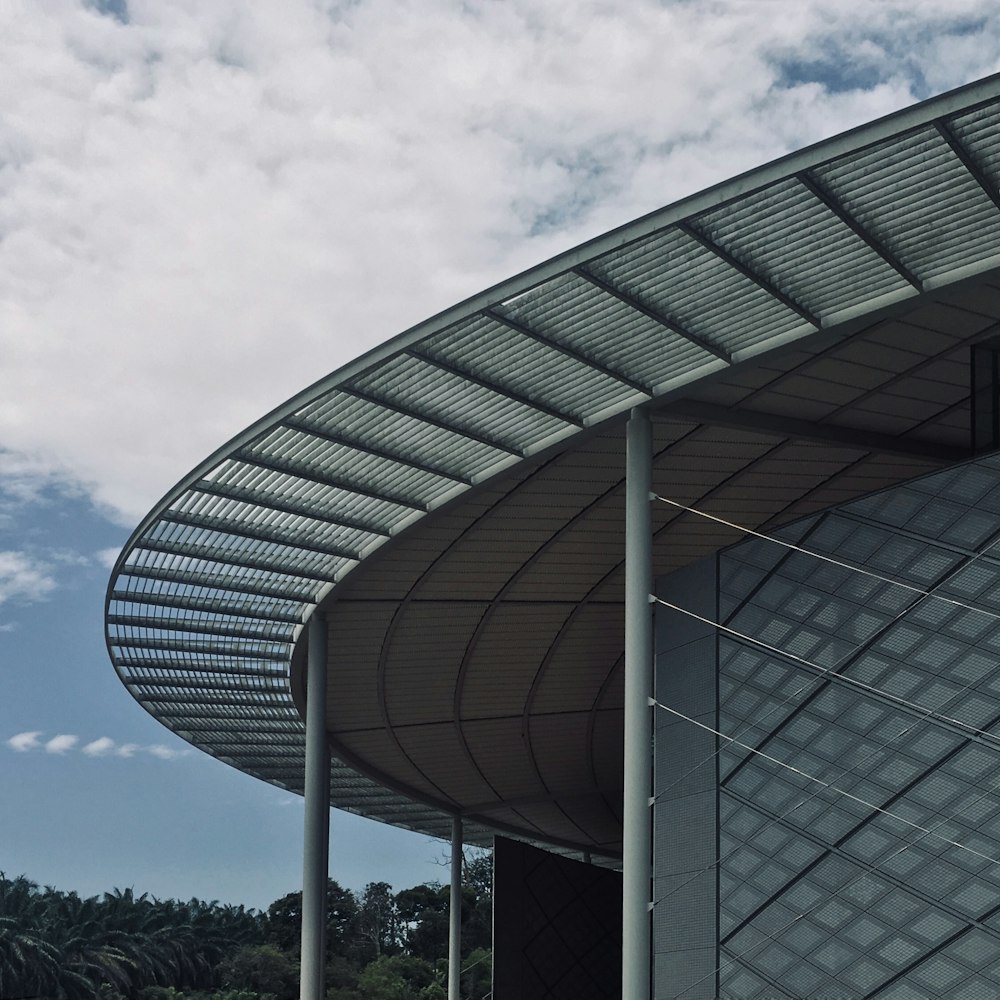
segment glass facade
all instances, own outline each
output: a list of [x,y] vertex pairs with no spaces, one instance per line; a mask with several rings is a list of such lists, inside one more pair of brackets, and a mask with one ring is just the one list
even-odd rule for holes
[[[781,538],[850,567],[753,537],[719,554],[717,565],[717,615],[725,629],[716,633],[718,739],[689,769],[717,772],[717,847],[713,861],[676,879],[683,898],[701,881],[714,885],[718,944],[713,969],[703,962],[676,991],[658,974],[658,996],[840,1000],[989,999],[1000,992],[1000,457],[971,462],[846,505],[783,530]],[[693,729],[690,722],[658,729],[658,762]],[[659,894],[653,922],[662,926],[678,911],[669,891]],[[657,851],[669,834],[658,816]]]

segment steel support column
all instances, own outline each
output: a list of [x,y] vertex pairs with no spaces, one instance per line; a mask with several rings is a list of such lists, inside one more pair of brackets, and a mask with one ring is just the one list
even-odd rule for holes
[[325,938],[330,806],[330,760],[326,730],[326,623],[318,611],[308,621],[308,650],[306,684],[306,732],[304,850],[301,944],[300,1000],[323,1000],[325,993]]
[[634,408],[627,425],[626,474],[624,782],[623,819],[623,903],[622,1000],[650,1000],[650,935],[652,810],[650,805],[652,758],[653,636],[650,596],[652,592],[651,456],[652,446],[650,419],[646,412]]
[[450,897],[449,912],[448,996],[448,1000],[460,1000],[461,942],[462,882],[463,847],[463,829],[461,816],[455,815],[452,821]]

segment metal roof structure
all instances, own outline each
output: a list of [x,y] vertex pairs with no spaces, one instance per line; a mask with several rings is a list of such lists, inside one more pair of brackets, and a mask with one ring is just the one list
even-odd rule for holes
[[[631,223],[482,293],[397,337],[313,385],[241,434],[181,481],[138,526],[113,571],[107,599],[107,642],[121,680],[148,711],[193,745],[258,777],[298,792],[302,789],[304,731],[297,705],[303,624],[317,607],[326,615],[329,638],[327,728],[335,756],[331,792],[337,806],[437,836],[449,836],[452,813],[465,816],[468,841],[484,840],[492,829],[613,860],[621,846],[621,767],[623,418],[635,406],[654,413],[654,489],[668,499],[764,530],[952,463],[969,455],[969,347],[995,335],[1000,305],[1000,77],[991,77],[789,156]],[[738,534],[664,504],[654,509],[654,567],[662,574],[737,541]]]

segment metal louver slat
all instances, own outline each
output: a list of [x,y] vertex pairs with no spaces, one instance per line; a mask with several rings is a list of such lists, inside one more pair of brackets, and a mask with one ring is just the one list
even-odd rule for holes
[[189,615],[166,616],[158,615],[130,615],[111,612],[106,619],[108,626],[114,630],[114,644],[135,633],[200,633],[224,637],[245,638],[249,640],[274,641],[284,644],[291,642],[295,629],[287,624],[248,622],[236,627],[215,618],[193,618]]
[[283,422],[283,426],[303,434],[320,438],[329,443],[376,457],[384,461],[409,467],[432,476],[449,480],[467,486],[472,484],[468,477],[440,467],[416,460],[410,457],[370,445],[362,445],[344,436],[333,434],[326,430],[313,425],[304,419],[286,418]]
[[374,490],[355,482],[328,474],[324,470],[293,462],[287,459],[278,459],[248,448],[242,450],[235,456],[239,461],[296,478],[310,481],[391,505],[422,511],[426,510],[426,505],[417,499],[386,491]]
[[304,533],[294,536],[277,530],[269,532],[262,527],[244,522],[237,522],[224,518],[184,512],[171,509],[164,512],[162,516],[163,521],[189,527],[202,528],[220,535],[225,535],[277,545],[290,546],[300,551],[330,556],[350,560],[356,560],[360,557],[358,551],[344,547],[325,545],[313,541]]
[[[190,587],[250,594],[260,597],[271,597],[279,600],[304,602],[310,600],[316,589],[315,583],[301,583],[297,585],[280,575],[266,577],[202,571],[159,566],[126,566],[122,575],[137,581],[155,581],[185,585]],[[281,579],[284,585],[276,586],[271,583],[270,579]]]
[[356,520],[346,516],[342,517],[328,512],[322,502],[315,502],[311,504],[291,500],[284,494],[279,496],[267,492],[242,487],[228,483],[224,485],[204,480],[200,480],[192,485],[192,493],[210,495],[223,499],[236,501],[264,511],[272,510],[306,518],[312,521],[345,528],[379,537],[388,537],[388,531],[368,521]]
[[489,380],[465,370],[454,364],[432,356],[422,351],[411,349],[407,353],[416,359],[439,368],[443,371],[493,392],[500,393],[506,398],[525,407],[536,410],[561,422],[581,428],[584,424],[579,417],[560,410],[544,402],[532,399],[510,385],[502,385],[498,382]]
[[311,565],[296,563],[288,559],[258,557],[220,544],[202,547],[198,544],[146,537],[141,542],[141,548],[146,551],[187,557],[213,563],[242,567],[305,580],[326,581],[333,575],[333,569],[320,569],[315,560],[311,560]]
[[225,642],[205,640],[187,640],[176,638],[152,638],[132,637],[117,643],[121,649],[138,649],[154,651],[174,651],[224,657],[232,657],[279,662],[288,662],[289,658],[287,647],[280,643],[271,644],[262,648],[259,643],[255,644],[244,641],[238,642]]
[[220,598],[200,597],[155,593],[138,593],[122,590],[115,590],[110,593],[111,601],[126,607],[149,605],[160,607],[172,607],[182,611],[200,611],[226,615],[233,617],[300,624],[302,620],[301,612],[280,609],[274,605],[266,606],[259,602],[246,601],[240,602]]
[[573,360],[590,367],[602,374],[648,397],[652,395],[651,389],[622,372],[613,369],[599,360],[573,349],[560,339],[551,337],[533,328],[519,318],[517,310],[511,310],[510,306],[505,304],[498,308],[493,308],[485,312],[487,316],[502,326],[506,326],[551,348],[564,354]]

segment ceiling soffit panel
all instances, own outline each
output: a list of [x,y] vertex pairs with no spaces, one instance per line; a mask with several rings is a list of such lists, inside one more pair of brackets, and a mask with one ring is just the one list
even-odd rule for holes
[[621,637],[623,630],[623,609],[621,603],[601,604],[579,603],[564,625],[564,631],[550,647],[540,663],[526,702],[526,712],[542,714],[569,711],[594,710],[621,654]]
[[[274,663],[288,662],[302,624],[321,602],[330,621],[331,727],[353,741],[335,767],[331,794],[340,806],[441,836],[450,822],[439,810],[482,801],[490,786],[461,727],[461,706],[489,672],[518,679],[524,733],[533,733],[535,705],[550,713],[586,649],[594,652],[580,670],[589,696],[603,669],[615,675],[613,643],[593,634],[597,601],[620,601],[621,420],[635,404],[656,410],[656,489],[751,527],[772,526],[962,457],[968,416],[964,358],[971,343],[990,335],[1000,313],[1000,195],[1000,78],[990,78],[790,156],[616,230],[439,315],[325,378],[253,426],[191,473],[143,520],[114,568],[106,605],[108,650],[123,681],[152,713],[203,750],[293,790],[301,790],[301,728],[291,694],[298,667],[274,676]],[[656,568],[664,572],[735,540],[733,531],[656,511]],[[550,804],[509,810],[502,825],[567,846],[589,847],[583,814],[572,818]],[[517,602],[594,602],[592,610],[554,614],[544,627],[518,625]],[[419,720],[446,711],[452,675],[459,710],[432,741],[422,739]],[[609,717],[593,704],[589,739],[610,748]],[[601,759],[591,783],[613,798],[617,780]],[[449,648],[447,664],[425,644],[428,632]],[[260,681],[232,691],[236,649],[242,677]],[[559,770],[531,740],[538,770]],[[280,768],[260,763],[277,748],[288,756]],[[435,754],[459,753],[450,777]],[[242,719],[242,742],[232,739],[228,718]],[[595,697],[611,701],[613,681]],[[487,830],[470,822],[472,840]]]
[[[537,798],[547,793],[532,759],[526,751],[527,742],[521,713],[504,718],[462,720],[462,729],[466,744],[477,761],[482,772],[496,793],[500,802]],[[481,812],[484,808],[482,803],[476,803]]]
[[[460,682],[459,674],[471,637],[484,617],[491,611],[491,605],[484,602],[451,602],[411,603],[402,608],[385,643],[377,677],[379,694],[386,724],[399,727],[451,721],[454,716],[456,687]],[[485,705],[481,715],[488,714]]]

